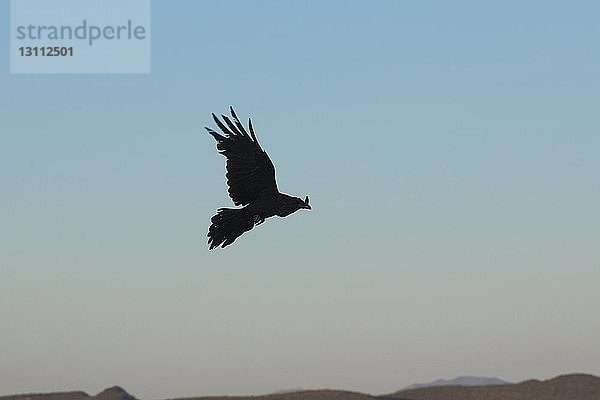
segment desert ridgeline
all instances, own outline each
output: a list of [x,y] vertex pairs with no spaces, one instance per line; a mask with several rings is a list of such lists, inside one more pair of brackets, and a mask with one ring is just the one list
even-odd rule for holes
[[[385,395],[373,395],[341,390],[304,390],[255,396],[211,396],[189,397],[180,400],[331,400],[600,400],[600,377],[584,374],[570,374],[543,381],[535,380],[529,380],[518,383],[506,383],[496,384],[494,380],[487,381],[483,384],[477,384],[476,380],[470,379],[466,380],[462,377],[452,381],[436,381],[429,384],[422,384],[415,388],[409,388]],[[4,396],[0,396],[0,400],[136,400],[138,399],[121,388],[116,386],[105,390],[94,396],[81,391],[46,393],[34,393]]]

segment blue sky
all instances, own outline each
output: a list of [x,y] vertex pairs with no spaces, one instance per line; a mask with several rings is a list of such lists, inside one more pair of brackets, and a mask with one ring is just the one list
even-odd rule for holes
[[[117,383],[143,399],[212,394],[261,394],[288,387],[345,389],[374,393],[390,392],[412,383],[467,374],[494,376],[513,381],[579,371],[600,375],[600,293],[600,254],[597,243],[600,236],[600,76],[598,2],[585,2],[402,2],[152,1],[152,73],[147,75],[9,75],[9,1],[1,1],[0,80],[0,319],[0,394],[75,389],[94,393]],[[310,197],[313,210],[267,221],[226,249],[208,252],[205,238],[210,218],[218,207],[231,205],[224,181],[225,162],[202,127],[213,124],[209,113],[225,113],[231,104],[243,120],[251,115],[259,140],[276,165],[279,189],[288,194]]]

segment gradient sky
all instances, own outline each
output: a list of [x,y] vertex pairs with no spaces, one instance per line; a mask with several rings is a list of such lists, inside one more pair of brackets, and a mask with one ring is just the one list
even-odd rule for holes
[[[148,75],[9,75],[9,1],[0,4],[0,204],[0,394],[77,389],[93,393],[117,384],[143,399],[214,394],[262,394],[285,388],[339,388],[379,394],[393,391],[412,383],[466,374],[494,376],[513,381],[577,372],[600,374],[600,90],[600,4],[596,1],[409,2],[405,1],[153,1],[152,6],[152,72]],[[203,131],[212,112],[225,113],[232,104],[242,119],[252,116],[259,140],[275,164],[281,191],[311,198],[312,210],[265,222],[224,250],[208,251],[205,238],[210,218],[218,207],[231,205],[224,179],[225,159],[216,152],[214,140]]]

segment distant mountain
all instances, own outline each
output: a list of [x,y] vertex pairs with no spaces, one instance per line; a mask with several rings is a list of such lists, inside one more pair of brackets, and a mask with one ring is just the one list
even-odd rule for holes
[[468,376],[460,376],[456,378],[451,380],[440,379],[427,383],[419,383],[408,386],[403,390],[411,389],[434,386],[445,386],[449,385],[470,386],[498,385],[505,384],[509,384],[511,383],[497,378],[482,377]]
[[515,384],[476,386],[434,386],[404,390],[380,397],[380,399],[397,400],[600,400],[600,377],[582,374],[565,375],[544,381],[530,380]]
[[60,392],[44,394],[40,394],[36,393],[28,394],[4,396],[0,396],[0,400],[138,400],[133,396],[129,394],[119,386],[114,386],[103,391],[95,396],[91,396],[86,393],[81,391],[65,392]]
[[[529,380],[515,384],[507,384],[468,386],[455,384],[406,389],[386,395],[377,396],[340,390],[305,390],[296,392],[276,393],[259,396],[216,396],[190,397],[180,400],[600,400],[600,377],[583,374],[570,374],[543,381],[535,380]],[[105,390],[95,396],[90,396],[84,392],[64,392],[44,394],[29,394],[6,396],[0,396],[0,400],[138,400],[120,387],[116,386]]]

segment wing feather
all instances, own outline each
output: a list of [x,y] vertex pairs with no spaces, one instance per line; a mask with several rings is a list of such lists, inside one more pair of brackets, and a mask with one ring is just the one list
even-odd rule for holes
[[244,136],[226,115],[221,115],[221,116],[226,123],[229,128],[234,134]]
[[229,137],[233,136],[233,133],[226,128],[225,126],[218,118],[213,112],[212,115],[212,116],[217,125],[226,136]]
[[252,138],[256,144],[260,147],[260,146],[256,138],[251,121],[250,117],[248,121],[249,125],[249,128]]
[[236,125],[243,135],[248,136],[249,136],[244,127],[235,113],[232,107],[230,105],[230,110],[231,114],[234,119]]
[[235,205],[246,205],[254,201],[261,196],[274,194],[278,193],[275,177],[275,169],[267,153],[262,150],[256,138],[251,122],[249,124],[250,136],[240,122],[232,107],[230,109],[234,124],[228,116],[222,115],[225,124],[217,118],[215,114],[211,115],[224,136],[209,127],[204,128],[217,140],[217,148],[227,159],[226,167],[227,171],[226,176],[229,188],[228,192]]

